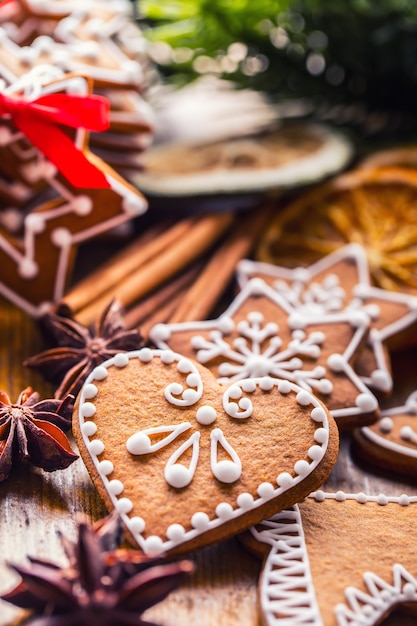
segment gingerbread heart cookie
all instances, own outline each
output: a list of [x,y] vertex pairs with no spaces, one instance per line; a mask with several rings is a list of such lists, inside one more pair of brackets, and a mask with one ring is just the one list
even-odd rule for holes
[[417,496],[388,497],[384,495],[368,496],[364,494],[326,493],[320,490],[300,504],[278,514],[253,529],[241,538],[251,550],[265,558],[259,589],[262,617],[264,626],[284,626],[299,624],[314,626],[376,626],[395,609],[413,611],[417,616],[417,568],[414,550],[410,548],[410,538],[414,533],[417,508]]
[[315,396],[291,382],[268,377],[243,380],[227,386],[219,386],[210,371],[193,361],[171,351],[144,348],[138,351],[120,354],[96,368],[87,379],[78,398],[73,421],[73,427],[81,454],[96,486],[108,507],[118,511],[133,543],[147,554],[174,553],[205,545],[236,533],[304,497],[325,480],[335,461],[338,449],[337,428],[327,409]]

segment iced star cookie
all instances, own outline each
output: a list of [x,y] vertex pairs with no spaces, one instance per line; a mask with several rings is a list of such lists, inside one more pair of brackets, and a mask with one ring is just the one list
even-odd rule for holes
[[252,277],[260,277],[273,287],[295,309],[309,316],[321,315],[334,312],[356,313],[361,310],[370,317],[370,331],[366,346],[361,351],[354,366],[366,384],[381,392],[391,392],[393,384],[388,350],[394,347],[399,348],[409,337],[417,322],[417,298],[409,294],[380,289],[371,284],[369,265],[366,251],[361,245],[352,243],[341,247],[307,267],[290,268],[259,261],[242,260],[237,267],[237,276],[239,284],[243,287]]
[[408,397],[403,405],[389,408],[381,411],[380,419],[372,426],[361,428],[354,432],[354,449],[362,457],[365,462],[380,468],[386,471],[398,473],[407,476],[417,476],[417,391],[413,391]]
[[417,614],[417,568],[412,539],[414,535],[417,509],[417,496],[388,497],[384,495],[368,496],[363,494],[326,493],[318,491],[303,502],[274,516],[245,534],[242,540],[250,549],[264,558],[259,590],[260,605],[263,626],[286,626],[296,624],[308,624],[312,626],[376,626],[394,610]]
[[370,318],[362,311],[347,314],[340,312],[310,316],[296,310],[275,290],[259,278],[254,278],[245,285],[225,312],[217,319],[205,321],[157,324],[150,330],[149,337],[160,348],[169,348],[186,356],[194,358],[211,369],[220,383],[224,384],[248,377],[268,375],[286,379],[297,384],[316,395],[325,403],[341,428],[349,428],[374,422],[379,414],[377,399],[355,372],[353,366],[358,350],[366,341]]
[[73,420],[73,428],[82,457],[99,492],[108,507],[118,511],[133,543],[147,554],[176,553],[205,545],[234,534],[304,497],[327,478],[336,459],[338,448],[337,426],[324,405],[312,394],[291,382],[270,377],[238,381],[227,386],[219,386],[210,371],[195,362],[171,351],[144,348],[137,351],[120,354],[97,367],[87,379],[78,398]]
[[[0,110],[5,123],[0,117],[0,131],[3,141],[1,149],[16,166],[16,179],[37,192],[26,204],[2,205],[0,209],[3,218],[0,230],[0,293],[33,316],[41,314],[44,304],[53,302],[62,297],[70,277],[77,247],[80,243],[106,232],[142,214],[148,206],[144,197],[113,170],[89,151],[87,130],[90,124],[97,130],[100,123],[106,124],[106,102],[90,93],[90,82],[83,76],[68,75],[56,80],[50,79],[49,70],[43,74],[37,70],[0,91]],[[0,170],[5,167],[3,159]]]

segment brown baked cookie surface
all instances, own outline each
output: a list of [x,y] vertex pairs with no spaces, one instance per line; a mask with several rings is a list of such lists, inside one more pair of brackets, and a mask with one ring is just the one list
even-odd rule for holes
[[244,544],[264,559],[259,590],[263,625],[268,626],[282,626],[290,624],[308,624],[312,626],[378,626],[393,610],[417,613],[417,570],[415,554],[409,543],[415,528],[417,496],[388,497],[384,495],[368,496],[364,494],[327,493],[319,491],[298,505],[271,518],[242,536]]
[[206,368],[169,350],[144,349],[118,355],[95,369],[81,391],[74,415],[73,426],[81,454],[96,486],[108,507],[119,512],[133,543],[148,554],[179,552],[208,544],[236,533],[301,499],[324,482],[331,470],[338,452],[337,428],[329,412],[315,396],[291,382],[270,377],[243,380],[221,387]]

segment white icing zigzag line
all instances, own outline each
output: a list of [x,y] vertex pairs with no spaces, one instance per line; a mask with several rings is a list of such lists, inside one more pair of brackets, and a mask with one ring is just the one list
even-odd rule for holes
[[314,588],[299,508],[296,504],[292,509],[284,510],[260,525],[262,531],[255,526],[250,531],[259,542],[271,545],[271,549],[264,564],[260,586],[260,599],[262,611],[268,626],[323,626]]
[[[147,348],[131,352],[119,354],[100,365],[88,376],[80,394],[79,416],[81,433],[94,465],[115,508],[140,547],[147,555],[156,555],[169,550],[179,544],[193,539],[203,533],[221,526],[224,522],[237,518],[249,510],[255,509],[299,484],[315,469],[324,457],[328,445],[329,423],[321,404],[315,397],[291,382],[267,377],[241,381],[237,384],[245,393],[252,393],[257,387],[268,392],[275,386],[281,394],[296,393],[295,401],[302,406],[312,405],[311,418],[316,424],[313,443],[308,452],[309,460],[301,459],[294,464],[294,476],[288,472],[280,473],[276,480],[277,487],[270,483],[261,483],[258,487],[256,496],[242,491],[237,498],[235,508],[225,502],[219,502],[215,511],[216,517],[210,519],[206,513],[198,511],[191,516],[191,530],[187,530],[179,524],[173,524],[166,529],[167,540],[155,535],[143,536],[147,524],[141,517],[131,515],[133,504],[129,498],[123,497],[124,485],[118,480],[110,477],[114,469],[113,464],[104,458],[101,462],[98,458],[105,450],[103,442],[96,438],[97,427],[94,422],[96,408],[92,401],[99,392],[93,381],[105,379],[108,375],[108,367],[124,368],[129,364],[129,360],[138,358],[142,362],[147,363],[157,356],[163,363],[170,366],[175,360],[182,371],[191,371],[193,365],[181,355],[174,353],[170,350],[155,350]],[[212,414],[205,405],[197,411],[196,418],[202,424],[211,424],[214,420]],[[241,408],[247,410],[248,405],[240,400]],[[231,403],[227,400],[223,402],[230,408]],[[202,414],[198,413],[204,408]],[[189,363],[188,369],[185,362]]]
[[364,573],[363,578],[368,593],[364,592],[353,587],[349,587],[345,590],[346,604],[338,604],[335,608],[335,614],[338,626],[373,626],[378,623],[381,618],[395,606],[408,602],[417,602],[417,580],[400,564],[393,564],[393,584],[388,583],[372,572]]

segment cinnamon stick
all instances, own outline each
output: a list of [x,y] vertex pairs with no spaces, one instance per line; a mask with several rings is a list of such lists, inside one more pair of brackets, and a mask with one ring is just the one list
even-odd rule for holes
[[164,284],[164,285],[136,304],[125,313],[124,320],[127,328],[132,328],[139,327],[144,335],[143,326],[150,320],[154,320],[154,323],[167,321],[168,317],[164,314],[168,310],[166,306],[169,302],[169,312],[171,313],[179,303],[184,296],[184,292],[194,281],[201,271],[201,263],[196,263]]
[[266,206],[254,210],[247,214],[242,213],[236,218],[234,227],[219,248],[215,252],[199,277],[188,290],[168,322],[196,321],[206,319],[211,313],[233,277],[238,261],[247,256],[256,244],[257,240],[271,216],[271,208]]
[[126,308],[150,292],[189,264],[215,243],[233,222],[234,217],[233,213],[209,214],[201,217],[193,223],[192,227],[185,230],[180,238],[177,237],[175,241],[165,249],[160,250],[159,254],[153,257],[147,262],[139,266],[137,270],[132,272],[118,283],[110,292],[106,291],[103,295],[93,301],[90,305],[78,310],[76,317],[81,324],[88,325],[96,318],[97,312],[103,309],[110,298],[117,298]]
[[[164,225],[154,227],[145,233],[99,268],[79,283],[64,296],[63,303],[75,314],[82,309],[89,306],[92,302],[110,292],[129,275],[157,255],[164,249],[183,236],[185,232],[193,226],[196,218],[185,219],[164,230]],[[108,300],[112,297],[107,295]]]

